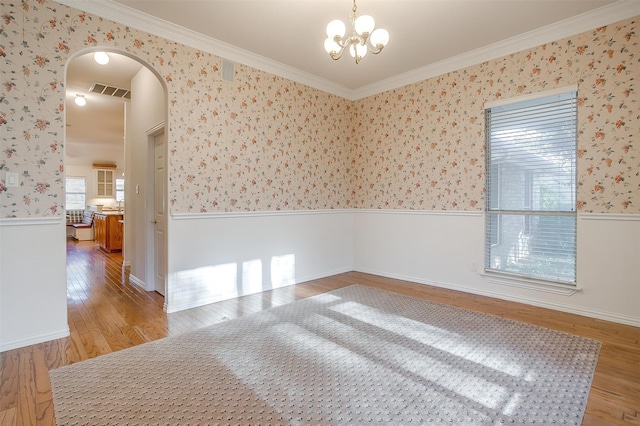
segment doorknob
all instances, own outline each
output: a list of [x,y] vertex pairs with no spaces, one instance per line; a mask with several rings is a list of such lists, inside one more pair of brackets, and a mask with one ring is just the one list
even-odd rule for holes
[[158,222],[156,220],[152,220],[151,222],[152,224],[156,224]]

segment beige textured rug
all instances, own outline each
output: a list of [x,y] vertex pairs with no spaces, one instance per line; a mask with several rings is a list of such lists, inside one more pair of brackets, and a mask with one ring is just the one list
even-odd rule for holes
[[429,423],[468,424],[525,423],[581,424],[601,343],[573,335],[359,285],[345,288],[178,336],[171,337],[50,371],[56,419],[59,425],[172,424],[345,424],[366,423],[389,424]]

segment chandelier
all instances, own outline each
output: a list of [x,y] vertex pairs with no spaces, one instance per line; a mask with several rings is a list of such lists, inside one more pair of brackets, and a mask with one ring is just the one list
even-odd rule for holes
[[355,60],[357,65],[369,50],[373,54],[379,54],[389,41],[389,34],[387,30],[379,28],[374,30],[375,26],[375,21],[373,17],[369,15],[357,16],[357,10],[356,1],[354,0],[350,20],[352,28],[352,36],[345,37],[346,29],[345,24],[340,20],[334,20],[329,23],[326,28],[327,38],[324,43],[324,48],[334,61],[340,59],[345,49],[348,48],[351,55]]

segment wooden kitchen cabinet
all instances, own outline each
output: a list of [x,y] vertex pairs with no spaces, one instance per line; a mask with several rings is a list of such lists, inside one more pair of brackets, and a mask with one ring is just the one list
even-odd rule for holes
[[94,226],[94,239],[96,243],[100,246],[106,246],[106,218],[104,215],[94,214],[94,218],[93,222]]
[[121,251],[123,243],[123,226],[122,222],[123,218],[123,214],[108,214],[97,212],[94,216],[94,239],[100,248],[108,252]]

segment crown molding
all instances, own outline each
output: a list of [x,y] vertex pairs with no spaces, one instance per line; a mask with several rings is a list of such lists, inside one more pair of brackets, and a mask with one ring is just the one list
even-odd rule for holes
[[375,83],[353,90],[352,99],[360,99],[386,91],[391,90],[468,67],[552,42],[630,18],[640,15],[640,0],[622,0],[617,2],[537,29],[511,38],[476,49]]
[[622,0],[580,15],[477,49],[356,89],[352,89],[293,67],[283,64],[188,29],[151,16],[110,0],[55,0],[56,2],[181,44],[291,80],[353,101],[411,84],[487,61],[532,48],[626,19],[640,15],[640,0]]
[[295,68],[256,54],[183,27],[149,15],[132,8],[110,0],[53,0],[56,2],[144,32],[206,52],[228,60],[242,64],[342,97],[350,99],[350,90],[346,87]]

